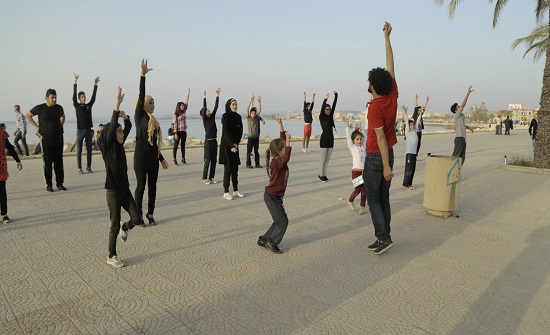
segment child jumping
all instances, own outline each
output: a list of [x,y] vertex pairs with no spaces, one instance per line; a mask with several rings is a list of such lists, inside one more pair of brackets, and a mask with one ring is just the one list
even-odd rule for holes
[[403,105],[402,108],[408,121],[408,129],[406,135],[406,152],[405,169],[403,183],[403,187],[408,190],[414,190],[412,184],[415,172],[417,158],[419,126],[422,121],[422,115],[424,111],[423,107],[419,107],[416,111],[418,115],[416,121],[408,118],[407,110],[407,106]]
[[[117,268],[124,267],[124,264],[118,259],[116,251],[116,243],[117,235],[123,241],[127,241],[127,231],[137,225],[141,224],[141,215],[130,191],[127,170],[127,163],[125,150],[123,145],[132,127],[131,122],[128,117],[123,111],[119,111],[120,104],[122,103],[124,96],[120,87],[119,87],[110,124],[105,125],[103,133],[102,155],[105,163],[106,173],[106,179],[105,183],[107,203],[110,213],[111,226],[109,237],[109,257],[106,263]],[[125,209],[130,216],[130,220],[121,225],[121,207]],[[117,122],[118,116],[124,120],[124,129]]]
[[0,124],[0,202],[2,222],[7,225],[10,221],[10,219],[7,214],[8,209],[7,206],[7,201],[6,182],[9,176],[7,165],[6,154],[6,148],[9,155],[12,156],[17,163],[17,169],[20,170],[22,169],[22,165],[17,153],[15,149],[8,139],[9,135],[5,129],[5,124]]
[[350,123],[349,119],[345,118],[343,120],[345,124],[346,140],[347,144],[352,156],[352,162],[353,162],[351,174],[352,182],[355,187],[348,200],[348,206],[354,212],[356,209],[353,202],[357,195],[361,193],[360,207],[358,213],[359,215],[363,215],[366,202],[365,186],[362,179],[364,164],[366,153],[365,147],[367,135],[360,129],[354,130],[350,137]]
[[[283,199],[288,181],[289,171],[287,164],[290,158],[291,152],[290,141],[291,137],[289,133],[285,131],[280,117],[272,116],[279,123],[280,131],[280,137],[271,141],[269,148],[266,152],[266,167],[267,173],[270,178],[269,185],[265,187],[264,200],[269,211],[273,219],[273,223],[264,235],[258,238],[257,244],[268,249],[274,253],[279,254],[283,253],[278,246],[282,240],[288,226],[288,218],[283,205]],[[270,163],[270,154],[273,158]]]

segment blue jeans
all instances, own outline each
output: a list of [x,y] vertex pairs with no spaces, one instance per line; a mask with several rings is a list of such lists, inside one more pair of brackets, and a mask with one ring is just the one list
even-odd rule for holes
[[87,158],[87,168],[91,168],[92,154],[92,142],[93,132],[91,128],[87,129],[77,129],[76,137],[77,151],[76,160],[77,158],[77,168],[80,169],[82,168],[81,162],[82,146],[84,139],[86,140]]
[[[375,235],[379,240],[384,241],[391,240],[390,231],[391,213],[389,197],[389,191],[391,184],[391,180],[386,182],[383,172],[383,165],[380,153],[367,153],[365,160],[363,174],[364,184],[368,206],[375,231]],[[389,160],[390,166],[393,171],[394,159],[393,149],[389,149]]]

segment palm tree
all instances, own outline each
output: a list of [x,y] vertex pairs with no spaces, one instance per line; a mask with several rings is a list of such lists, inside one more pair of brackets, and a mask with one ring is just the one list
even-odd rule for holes
[[530,35],[528,36],[517,39],[512,45],[513,50],[521,44],[526,44],[527,49],[524,54],[524,58],[529,52],[534,51],[534,62],[538,61],[541,57],[545,55],[546,53],[549,37],[550,28],[548,24],[542,24],[533,29]]
[[[550,44],[537,40],[534,45],[529,44],[530,47],[527,52],[545,47],[545,64],[543,78],[543,83],[541,91],[540,106],[538,114],[538,119],[539,125],[537,135],[537,145],[534,152],[534,158],[535,166],[541,168],[550,168],[550,65],[549,50]],[[535,11],[537,22],[546,21],[546,25],[542,27],[548,37],[548,24],[550,21],[550,12],[549,10],[550,0],[537,0]],[[495,0],[495,6],[493,18],[493,28],[496,27],[500,13],[507,3],[508,0]],[[449,17],[453,17],[457,7],[461,0],[449,0]],[[443,0],[435,0],[437,5],[442,5],[447,1]],[[493,0],[489,0],[489,3],[493,3]]]

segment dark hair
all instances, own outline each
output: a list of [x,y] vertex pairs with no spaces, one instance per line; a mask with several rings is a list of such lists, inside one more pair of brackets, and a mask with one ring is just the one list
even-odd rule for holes
[[15,108],[18,110],[20,110],[20,106],[18,105],[14,105],[14,109]]
[[104,124],[100,123],[99,126],[100,127],[102,127],[103,126],[104,128]]
[[6,127],[5,123],[0,123],[0,129],[5,129]]
[[353,141],[354,141],[356,137],[360,136],[363,137],[363,133],[359,132],[361,131],[354,130],[351,135],[352,142]]
[[[178,116],[186,112],[187,108],[187,104],[183,102],[178,102],[176,106],[175,113],[173,113],[177,116]],[[182,112],[181,109],[181,105],[184,105],[184,109]]]
[[382,96],[390,93],[392,89],[393,83],[393,79],[390,73],[386,69],[377,67],[379,68],[374,68],[369,71],[368,78],[369,84],[373,87],[377,94]]
[[451,107],[450,109],[452,113],[455,113],[458,107],[458,103],[454,103]]
[[286,144],[285,140],[280,138],[276,138],[270,142],[269,148],[267,149],[265,153],[266,159],[266,168],[267,174],[270,178],[271,177],[270,168],[270,156],[273,156],[273,160],[274,159],[279,157],[278,152],[282,150],[285,146]]
[[311,105],[310,101],[309,103],[308,101],[305,105],[305,108],[308,109]]
[[256,107],[252,107],[250,110],[250,113],[254,112],[257,113],[257,111]]
[[419,106],[415,106],[414,110],[413,114],[414,112],[413,116],[415,114],[418,114],[418,110],[419,111],[421,107]]
[[78,94],[78,96],[79,100],[81,96],[86,94],[85,93],[84,91],[80,91]]
[[414,119],[409,119],[408,122],[409,125],[413,124],[414,126],[415,122]]
[[57,93],[56,95],[56,91],[55,89],[51,89],[51,88],[47,90],[46,93],[46,97],[47,97],[51,95],[55,95],[56,97]]

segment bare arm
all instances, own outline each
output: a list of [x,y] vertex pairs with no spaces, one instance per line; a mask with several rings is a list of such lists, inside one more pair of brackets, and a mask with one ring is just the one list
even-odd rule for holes
[[246,111],[246,117],[248,118],[250,115],[250,110],[254,105],[254,96],[253,94],[252,98],[251,98]]
[[386,49],[386,65],[387,69],[392,77],[393,78],[395,79],[394,63],[394,59],[393,54],[390,38],[391,30],[392,32],[392,27],[390,23],[386,22],[385,22],[383,30],[384,32],[385,41]]
[[387,143],[384,131],[384,128],[379,128],[374,130],[377,137],[377,141],[380,152],[382,158],[384,178],[388,181],[390,181],[394,175],[391,169],[389,162],[389,152]]
[[261,96],[258,96],[257,100],[258,102],[258,111],[257,115],[260,116],[261,112]]
[[470,94],[473,92],[472,85],[470,85],[468,89],[468,91],[462,103],[461,108],[461,109],[465,109],[464,108],[466,105]]
[[423,110],[425,111],[426,108],[428,104],[430,98],[429,97],[428,95],[426,98],[425,106],[424,104]]
[[403,105],[402,108],[404,112],[405,116],[407,120],[409,119],[407,111],[408,111],[408,107],[405,105]]

